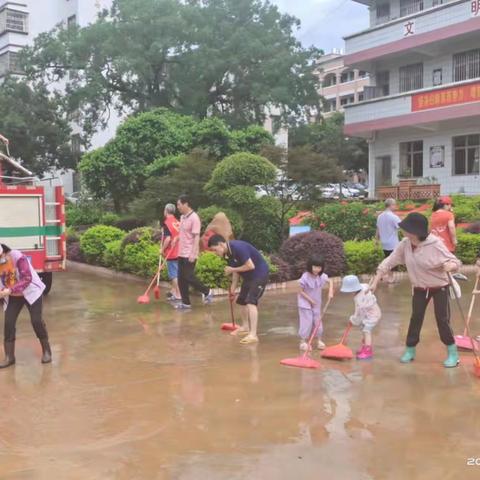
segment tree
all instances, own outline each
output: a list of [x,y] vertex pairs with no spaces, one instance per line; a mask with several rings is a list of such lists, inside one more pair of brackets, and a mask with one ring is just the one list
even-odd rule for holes
[[311,108],[319,108],[319,98],[316,88],[317,79],[313,72],[315,59],[319,53],[315,48],[304,49],[294,36],[294,29],[299,28],[299,21],[293,17],[281,14],[276,7],[264,0],[115,0],[111,9],[102,13],[96,22],[86,27],[59,27],[36,38],[33,47],[23,50],[22,61],[29,79],[41,85],[60,81],[59,91],[64,97],[64,105],[68,112],[81,112],[81,124],[87,137],[107,121],[112,107],[122,113],[142,112],[161,107],[202,118],[212,115],[224,117],[230,125],[242,128],[252,123],[262,124],[268,106],[279,107],[285,119],[291,113],[300,114]]
[[10,154],[21,161],[22,165],[36,174],[40,175],[53,168],[72,168],[75,162],[70,143],[71,130],[67,120],[61,113],[58,98],[49,94],[46,88],[37,88],[33,89],[26,83],[8,77],[0,86],[0,133],[10,140]]
[[368,144],[363,138],[347,137],[343,133],[344,123],[344,115],[340,113],[335,113],[334,115],[317,123],[305,124],[299,126],[290,131],[290,145],[293,147],[310,146],[314,151],[336,160],[346,170],[354,170],[356,171],[368,169]]

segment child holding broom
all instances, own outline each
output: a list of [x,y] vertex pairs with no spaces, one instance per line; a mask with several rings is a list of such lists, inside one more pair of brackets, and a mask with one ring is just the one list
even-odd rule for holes
[[313,256],[307,263],[306,271],[299,281],[300,289],[298,295],[299,325],[299,335],[301,339],[300,345],[300,349],[305,351],[309,348],[307,341],[315,328],[319,321],[320,325],[317,331],[317,345],[318,349],[324,349],[325,345],[322,340],[323,328],[321,317],[322,297],[322,289],[328,282],[329,286],[329,298],[332,299],[334,295],[333,284],[324,271],[324,261],[321,257]]
[[363,336],[361,348],[357,352],[357,359],[362,360],[367,360],[373,358],[372,337],[372,332],[374,328],[378,323],[381,317],[381,311],[378,305],[377,300],[370,288],[368,284],[362,284],[356,275],[349,275],[344,277],[340,291],[344,293],[354,293],[355,312],[350,318],[350,323],[355,326],[362,326]]

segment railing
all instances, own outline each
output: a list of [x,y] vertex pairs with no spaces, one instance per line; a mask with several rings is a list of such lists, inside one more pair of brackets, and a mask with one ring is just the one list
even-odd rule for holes
[[381,186],[377,188],[377,197],[382,200],[389,198],[393,198],[397,200],[415,200],[432,199],[437,198],[440,194],[440,184],[418,185],[417,186],[416,180],[401,180],[398,185],[392,186]]

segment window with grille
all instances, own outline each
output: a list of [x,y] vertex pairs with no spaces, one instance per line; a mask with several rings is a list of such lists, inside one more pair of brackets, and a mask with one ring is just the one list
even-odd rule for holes
[[480,154],[480,134],[475,135],[459,136],[453,138],[453,175],[466,175],[479,174]]
[[348,96],[341,97],[340,100],[340,104],[343,106],[353,103],[354,103],[355,100],[354,95],[346,95]]
[[423,89],[423,63],[419,63],[417,64],[409,65],[399,68],[399,91],[400,93],[414,90]]
[[349,82],[354,80],[355,79],[355,75],[354,71],[352,71],[342,72],[340,82],[343,83]]
[[400,15],[401,17],[405,16],[410,15],[423,10],[424,8],[424,1],[422,0],[400,0]]
[[334,74],[330,74],[326,75],[323,81],[323,88],[328,87],[336,85],[336,75]]
[[28,33],[28,14],[24,12],[17,11],[6,8],[0,11],[0,33],[7,31],[22,33]]
[[376,5],[376,23],[379,24],[388,22],[390,19],[390,3],[381,3]]
[[415,141],[413,142],[406,142],[400,143],[400,174],[404,177],[423,177],[423,141]]
[[454,82],[459,82],[480,77],[480,49],[474,49],[469,51],[460,53],[453,55],[453,74]]
[[376,73],[376,81],[377,93],[376,97],[379,96],[388,96],[390,93],[390,76],[389,71],[381,71]]
[[20,66],[19,61],[19,57],[18,53],[14,52],[8,52],[0,55],[0,77],[4,76],[9,73],[23,74],[23,71]]

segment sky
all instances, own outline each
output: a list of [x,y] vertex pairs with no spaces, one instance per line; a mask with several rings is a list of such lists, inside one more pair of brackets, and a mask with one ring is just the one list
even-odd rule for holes
[[270,0],[279,7],[281,11],[295,16],[301,20],[302,28],[297,34],[297,38],[307,47],[313,45],[323,50],[327,53],[331,53],[333,49],[344,49],[343,36],[360,31],[368,27],[368,8],[351,0]]

